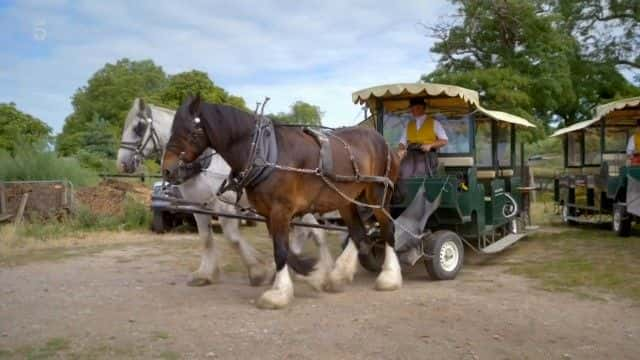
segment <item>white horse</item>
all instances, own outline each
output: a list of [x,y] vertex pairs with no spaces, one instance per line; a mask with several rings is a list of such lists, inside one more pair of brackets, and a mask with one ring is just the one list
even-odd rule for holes
[[[125,121],[117,161],[118,167],[122,172],[131,173],[137,170],[143,159],[161,155],[169,138],[175,112],[171,110],[145,103],[142,99],[135,99]],[[213,154],[209,167],[178,186],[185,201],[206,202],[214,212],[237,213],[236,208],[228,203],[234,201],[235,194],[227,193],[222,195],[224,202],[217,197],[216,193],[225,178],[229,175],[230,167],[219,155]],[[258,257],[258,253],[239,232],[239,220],[220,216],[219,220],[224,236],[239,253],[248,270],[249,282],[253,287],[269,281],[273,278],[275,267],[272,262],[266,264]],[[188,286],[202,286],[217,282],[219,275],[219,256],[210,224],[212,216],[204,214],[194,214],[199,235],[204,245],[199,268],[191,274]],[[327,246],[324,231],[310,228],[294,227],[290,250],[300,253],[306,239],[312,239],[318,247],[320,254],[317,270],[311,277],[304,279],[317,289],[321,289],[333,264],[332,258]],[[306,214],[301,220],[310,223],[318,223],[311,214]],[[239,205],[246,208],[249,204],[243,195]]]

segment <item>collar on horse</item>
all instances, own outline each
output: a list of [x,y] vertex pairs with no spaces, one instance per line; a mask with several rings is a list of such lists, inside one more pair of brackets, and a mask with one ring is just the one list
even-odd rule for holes
[[224,180],[217,192],[218,196],[229,190],[233,191],[237,194],[236,203],[240,198],[243,190],[247,187],[254,187],[267,178],[275,168],[269,165],[277,163],[277,145],[275,131],[272,121],[263,115],[265,106],[270,98],[266,98],[261,108],[259,115],[257,106],[254,114],[256,118],[256,126],[253,131],[249,155],[245,168],[237,174],[230,173],[228,178]]

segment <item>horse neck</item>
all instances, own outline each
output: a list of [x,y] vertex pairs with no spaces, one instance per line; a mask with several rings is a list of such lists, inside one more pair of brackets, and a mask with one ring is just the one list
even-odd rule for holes
[[208,123],[208,131],[211,147],[218,152],[230,167],[233,174],[236,174],[245,169],[248,161],[252,137],[256,124],[253,116],[240,110],[220,107],[219,105],[208,104],[204,109],[205,118]]
[[[169,139],[174,116],[165,112],[153,109],[152,110],[153,126],[154,130],[158,136],[159,146],[161,150],[164,150]],[[152,144],[147,145],[152,147]]]

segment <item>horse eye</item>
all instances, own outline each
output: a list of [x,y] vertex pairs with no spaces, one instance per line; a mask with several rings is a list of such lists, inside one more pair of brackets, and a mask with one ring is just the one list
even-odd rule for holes
[[136,135],[140,137],[142,137],[146,128],[146,123],[143,121],[141,121],[137,123],[133,130]]

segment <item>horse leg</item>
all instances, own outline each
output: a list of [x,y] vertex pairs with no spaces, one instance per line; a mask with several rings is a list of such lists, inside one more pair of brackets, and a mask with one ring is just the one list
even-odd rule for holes
[[274,282],[271,289],[265,291],[257,301],[257,307],[264,309],[279,309],[283,308],[289,304],[293,298],[294,290],[287,262],[288,252],[289,222],[290,216],[283,211],[274,210],[271,214],[267,221],[268,230],[273,242],[274,259],[276,266],[276,274]]
[[[293,226],[293,236],[291,242],[290,251],[299,256],[302,251],[303,245],[309,239],[313,240],[318,250],[319,255],[318,260],[314,269],[308,276],[300,276],[300,278],[312,286],[316,290],[321,291],[326,282],[333,265],[333,259],[326,240],[325,231],[316,228],[312,228],[297,226]],[[318,224],[316,218],[311,214],[306,214],[301,218],[302,222],[313,224]],[[298,244],[298,252],[293,250],[293,244]]]
[[[384,210],[380,209],[374,209],[374,215],[380,226],[381,235],[385,242],[385,256],[381,271],[376,280],[376,290],[387,291],[399,289],[402,285],[402,277],[401,268],[394,248],[395,244],[394,233],[394,229],[392,220],[388,218]],[[374,191],[374,196],[369,197],[369,201],[380,203],[383,196],[383,189],[376,187]]]
[[352,281],[357,270],[358,260],[358,250],[360,241],[366,239],[366,230],[358,213],[356,206],[352,204],[344,208],[339,210],[341,217],[346,224],[349,230],[350,237],[347,245],[336,261],[334,268],[330,273],[328,282],[325,290],[332,292],[339,292],[343,290],[345,283]]
[[[274,274],[273,266],[269,266],[259,259],[259,254],[255,248],[251,246],[244,236],[239,231],[240,220],[224,217],[220,217],[219,222],[222,228],[224,237],[228,240],[239,253],[242,260],[248,271],[249,282],[251,286],[258,286],[262,284],[266,281],[271,281]],[[235,208],[218,200],[214,206],[216,211],[234,213]]]
[[202,214],[194,214],[197,226],[199,236],[203,242],[203,250],[201,256],[200,268],[191,274],[190,279],[187,284],[189,286],[204,286],[218,281],[219,275],[218,255],[214,240],[213,234],[210,227],[211,216]]

